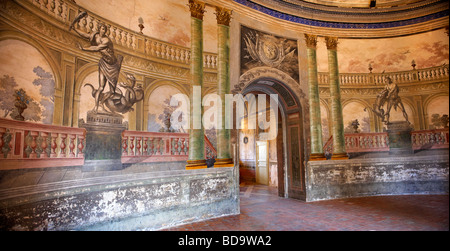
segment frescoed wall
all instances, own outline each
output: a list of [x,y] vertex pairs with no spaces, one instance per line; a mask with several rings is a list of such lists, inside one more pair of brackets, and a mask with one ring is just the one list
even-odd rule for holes
[[[32,27],[47,36],[53,36],[56,43],[67,43],[68,48],[58,48],[51,52],[57,67],[48,62],[35,46],[18,40],[4,39],[0,41],[0,55],[2,62],[0,69],[1,89],[0,116],[9,118],[13,115],[15,94],[29,97],[29,105],[23,114],[26,120],[49,124],[77,125],[66,118],[63,122],[61,111],[55,115],[53,110],[63,110],[68,113],[74,113],[72,108],[79,112],[77,119],[85,119],[87,110],[92,109],[94,100],[89,88],[81,86],[78,106],[72,107],[71,82],[79,83],[81,79],[70,79],[76,76],[84,64],[97,63],[99,54],[84,55],[76,46],[77,38],[59,29],[50,28],[51,24],[41,23],[39,18],[29,19]],[[398,37],[370,39],[357,38],[353,39],[339,38],[337,47],[339,71],[342,74],[377,74],[418,70],[433,67],[441,67],[449,64],[449,39],[444,28],[418,34]],[[190,48],[190,14],[187,1],[169,0],[153,0],[150,4],[142,0],[134,0],[124,5],[121,1],[115,0],[95,2],[84,0],[78,0],[76,5],[113,23],[137,32],[140,31],[139,23],[143,25],[142,34],[146,36],[180,46]],[[143,101],[134,106],[134,111],[124,115],[124,121],[128,121],[133,129],[153,131],[168,130],[163,121],[164,111],[171,112],[166,101],[175,93],[181,93],[171,85],[165,85],[163,74],[170,75],[169,79],[175,78],[186,86],[189,85],[189,71],[188,66],[181,67],[147,61],[139,56],[141,52],[134,55],[131,48],[122,45],[114,39],[116,54],[125,55],[124,66],[129,70],[139,69],[135,75],[148,93],[145,106]],[[231,27],[239,27],[239,72],[231,73],[239,75],[255,67],[262,66],[275,68],[286,73],[296,81],[300,81],[301,73],[307,71],[305,51],[300,45],[304,42],[280,35],[285,33],[274,25],[258,27],[254,22],[248,26],[243,22]],[[448,114],[448,92],[437,95],[434,90],[426,86],[414,93],[408,92],[401,85],[400,94],[411,124],[417,129],[428,129],[446,126],[442,122]],[[362,132],[382,131],[384,127],[367,108],[371,106],[382,84],[373,89],[362,85],[355,85],[352,92],[365,94],[352,94],[342,85],[344,126],[349,132],[351,122],[357,119],[360,124],[358,130]],[[217,53],[217,23],[213,6],[206,6],[203,24],[204,51]],[[317,56],[318,72],[328,73],[328,56],[323,36],[318,36]],[[323,102],[321,106],[323,140],[330,138],[329,103]],[[210,88],[215,85],[215,68],[210,68],[204,76]],[[86,76],[82,82],[98,85],[98,72],[94,71]],[[391,110],[392,120],[404,120],[403,114],[398,110]],[[61,78],[58,82],[60,86],[55,87],[55,74]],[[299,85],[305,90],[307,83],[303,82]],[[86,26],[90,26],[92,20],[88,17]],[[145,82],[146,78],[159,81]],[[231,22],[241,22],[238,17]]]
[[[415,73],[423,69],[435,67],[441,67],[448,70],[449,58],[449,38],[444,28],[424,33],[402,37],[373,39],[339,39],[337,48],[339,72],[346,74],[367,74],[369,79],[371,74],[389,74],[395,72],[405,72]],[[368,84],[355,82],[352,87],[341,83],[341,88],[343,107],[344,128],[346,133],[354,132],[351,125],[353,121],[358,120],[359,124],[358,131],[363,132],[373,132],[386,130],[386,126],[370,110],[374,103],[376,97],[382,90],[384,83],[380,82],[377,86],[373,84],[369,88]],[[448,114],[448,93],[442,93],[439,99],[430,94],[435,87],[423,85],[420,91],[407,90],[414,85],[409,85],[402,79],[393,79],[394,83],[399,83],[399,93],[409,121],[416,130],[437,128],[431,121],[433,114],[440,114],[435,116],[435,120]],[[319,37],[317,45],[318,72],[328,73],[328,66],[327,49],[323,38]],[[324,143],[330,137],[329,130],[331,126],[328,119],[328,109],[321,103],[322,129]],[[390,113],[390,121],[402,121],[406,119],[400,108],[396,109],[393,108]],[[424,79],[421,83],[426,84],[425,76],[431,76],[431,72],[422,75]],[[350,90],[356,87],[360,90]],[[360,100],[354,103],[355,98]],[[426,109],[435,109],[430,112]],[[358,48],[357,53],[354,48]],[[358,94],[363,92],[365,95]],[[419,122],[425,120],[427,122]]]
[[[449,64],[449,38],[443,29],[409,36],[391,38],[369,39],[338,39],[338,51],[339,69],[339,73],[369,73],[369,63],[372,67],[372,73],[407,71],[412,70],[412,61],[414,60],[417,69],[439,66],[445,64]],[[318,72],[328,72],[327,50],[325,45],[324,38],[319,37],[317,45]]]
[[449,96],[447,95],[438,95],[440,96],[433,97],[427,105],[426,110],[427,115],[428,119],[429,127],[431,129],[448,128],[449,124]]
[[240,71],[241,75],[252,68],[264,66],[278,69],[286,73],[294,79],[294,80],[299,81],[298,55],[297,41],[290,39],[280,37],[243,26],[241,26],[241,39],[240,62],[241,66]]
[[180,108],[182,113],[178,116],[179,122],[183,121],[187,121],[187,110],[183,108],[181,103],[177,106],[173,106],[169,103],[174,95],[183,94],[180,90],[172,86],[168,85],[164,85],[164,83],[160,82],[157,87],[151,93],[148,100],[149,105],[148,110],[148,114],[147,131],[152,132],[187,132],[187,124],[183,124],[180,129],[175,129],[171,126],[170,121],[172,113],[176,110]]
[[22,116],[25,121],[37,122],[47,124],[52,124],[53,116],[55,83],[52,71],[46,60],[38,50],[32,46],[24,42],[10,39],[0,41],[0,57],[2,61],[0,69],[0,116],[7,118],[19,119],[18,108],[15,106],[21,106],[25,104]]
[[[352,101],[343,106],[344,133],[358,133],[362,132],[365,133],[370,132],[370,118],[369,113],[367,109],[365,109],[365,105],[360,102]],[[356,128],[353,126],[356,121],[358,125]]]
[[[147,0],[137,0],[129,1],[125,4],[119,0],[113,0],[102,2],[85,0],[76,1],[81,6],[95,13],[102,13],[102,16],[132,30],[140,31],[140,21],[144,27],[142,30],[142,34],[181,46],[190,47],[190,18],[189,9],[187,6],[188,1],[170,0],[152,0],[150,5]],[[205,7],[207,15],[204,16],[203,28],[204,32],[204,51],[217,53],[217,22],[214,14],[215,10],[209,6]]]
[[[202,11],[194,8],[204,4],[185,0],[108,0],[104,1],[76,0],[43,1],[33,0],[0,1],[0,185],[4,211],[13,216],[5,228],[16,229],[59,230],[108,228],[129,225],[142,229],[165,226],[230,214],[239,213],[239,186],[237,177],[255,181],[255,173],[267,169],[268,185],[278,187],[278,195],[308,201],[341,197],[366,195],[448,192],[448,160],[427,156],[429,150],[439,154],[448,150],[448,130],[428,130],[448,127],[449,107],[448,76],[449,55],[448,8],[443,1],[422,1],[420,6],[366,9],[373,14],[366,19],[357,8],[324,7],[307,12],[284,13],[285,6],[295,2],[305,4],[329,2],[324,0],[296,1],[260,0],[207,0],[202,24],[203,54],[194,52],[192,34],[199,34],[198,18]],[[311,58],[317,59],[323,143],[327,142],[340,118],[331,118],[342,110],[345,132],[363,134],[382,132],[386,127],[370,108],[384,86],[379,77],[386,72],[399,86],[403,105],[416,134],[425,139],[436,138],[433,143],[415,147],[421,152],[418,158],[391,158],[385,151],[389,146],[374,149],[376,155],[386,155],[393,167],[388,176],[364,171],[387,159],[375,161],[370,158],[345,160],[345,152],[335,161],[313,161],[312,145],[321,147],[314,132],[316,125],[315,98],[311,103],[309,70],[313,68]],[[220,154],[230,144],[232,151],[232,167],[192,170],[205,167],[202,158],[211,156],[212,150],[198,148],[204,135],[188,135],[189,105],[171,104],[172,98],[179,94],[187,96],[199,78],[203,78],[203,95],[231,87],[231,91],[254,93],[264,92],[279,93],[281,102],[277,139],[261,139],[259,130],[230,130],[231,137],[220,135],[212,128],[203,132]],[[328,69],[329,58],[324,36],[338,37],[337,60],[330,60],[332,67],[338,66],[341,83],[326,80],[336,72]],[[95,95],[86,83],[98,88],[102,73],[111,84],[137,91],[141,98],[111,92],[109,83]],[[128,190],[132,195],[116,199],[101,209],[85,198],[107,195],[103,200],[116,190],[119,196]],[[120,109],[124,119],[103,112],[89,113],[97,103]],[[124,199],[140,202],[136,210],[116,210]],[[311,45],[305,41],[305,33],[318,37],[317,54],[312,57]],[[151,218],[155,211],[162,212],[159,223],[142,221],[138,217]],[[366,5],[368,0],[337,1],[337,5]],[[402,179],[404,173],[418,173],[426,177],[419,187],[415,176]],[[329,82],[334,87],[341,86],[341,99],[331,95]],[[405,120],[400,110],[392,109],[391,120]],[[46,208],[39,217],[27,214],[42,205]],[[219,17],[232,9],[230,25]],[[258,158],[267,146],[267,166]],[[144,184],[146,194],[135,193],[137,184]],[[159,190],[167,192],[166,197],[154,196]],[[379,5],[398,1],[378,0]],[[177,203],[189,197],[193,203]],[[330,102],[340,100],[341,104],[333,104],[333,116]],[[78,202],[78,210],[74,211],[71,205]],[[24,201],[31,192],[33,201]],[[401,0],[409,5],[417,0]],[[129,79],[133,86],[121,85]],[[150,207],[142,211],[142,202]],[[166,199],[178,205],[161,202]],[[51,200],[51,208],[44,205]],[[72,212],[68,217],[64,210]],[[206,209],[197,213],[199,207]]]

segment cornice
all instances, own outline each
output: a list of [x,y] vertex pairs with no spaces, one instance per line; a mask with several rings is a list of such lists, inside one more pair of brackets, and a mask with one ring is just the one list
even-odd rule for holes
[[350,8],[329,6],[325,6],[297,0],[248,0],[251,2],[267,7],[267,8],[296,16],[318,20],[326,21],[349,22],[364,23],[377,22],[385,22],[403,20],[407,17],[410,19],[420,17],[448,9],[448,2],[440,0],[431,0],[417,1],[407,4],[396,6],[391,6],[388,8]]
[[[342,7],[349,8],[369,8],[369,1],[365,1],[365,3],[361,2],[360,4],[356,4],[355,2],[343,1],[318,0],[317,0],[281,0],[281,1],[294,3],[295,4],[311,4],[316,5],[320,7],[337,7],[344,8]],[[391,0],[383,2],[378,1],[376,4],[376,8],[383,8],[396,6],[400,6],[414,3],[419,2],[423,2],[423,0]]]
[[268,15],[287,21],[315,26],[344,29],[348,28],[357,29],[372,29],[394,27],[409,25],[442,17],[448,17],[449,2],[445,1],[427,1],[429,4],[418,3],[408,8],[373,9],[333,8],[312,8],[306,5],[295,5],[284,1],[266,0],[232,0],[235,2]]
[[[275,6],[268,7],[260,3],[265,1],[274,2],[273,0],[230,0],[226,1],[214,0],[209,0],[209,2],[218,3],[226,2],[229,9],[232,4],[232,9],[241,14],[265,23],[275,23],[287,29],[323,36],[334,36],[342,38],[376,38],[401,36],[415,34],[441,28],[448,26],[449,4],[445,1],[425,1],[429,5],[421,6],[425,3],[416,3],[415,7],[403,10],[413,13],[417,13],[412,18],[404,13],[399,15],[400,9],[397,10],[397,17],[391,13],[377,18],[379,19],[370,19],[370,12],[375,11],[370,9],[366,10],[347,8],[327,7],[335,9],[330,14],[336,15],[334,19],[327,19],[323,16],[315,12],[302,11],[290,9],[285,12]],[[371,14],[376,17],[387,11],[379,11],[378,14]],[[354,15],[351,15],[343,10],[353,11]],[[392,19],[386,19],[390,14]],[[351,18],[358,20],[357,22]]]

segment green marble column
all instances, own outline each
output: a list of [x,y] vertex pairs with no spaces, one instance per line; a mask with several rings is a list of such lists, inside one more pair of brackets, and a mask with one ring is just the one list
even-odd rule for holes
[[191,80],[190,103],[190,118],[189,141],[189,157],[187,161],[186,169],[191,169],[206,168],[204,134],[204,129],[202,123],[202,116],[203,112],[201,91],[203,86],[203,25],[204,3],[193,0],[189,0],[189,6],[191,14]]
[[225,129],[225,94],[230,94],[230,71],[229,67],[230,63],[230,40],[229,36],[230,30],[229,24],[231,19],[231,11],[216,6],[216,13],[218,28],[218,94],[222,101],[221,114],[221,128],[217,129],[217,158],[214,167],[218,167],[233,166],[233,162],[231,154],[231,144],[230,129]]
[[333,152],[332,159],[347,159],[348,157],[345,149],[344,128],[343,120],[341,99],[340,92],[339,73],[338,68],[337,49],[338,39],[334,37],[326,37],[326,43],[328,51],[328,59],[329,81],[330,88],[331,110],[331,116],[333,124],[332,128],[333,142]]
[[323,153],[322,131],[321,120],[321,116],[319,94],[318,82],[317,63],[316,54],[317,36],[313,35],[305,34],[305,39],[307,47],[308,69],[309,98],[310,124],[311,154],[309,160],[324,160],[326,159]]

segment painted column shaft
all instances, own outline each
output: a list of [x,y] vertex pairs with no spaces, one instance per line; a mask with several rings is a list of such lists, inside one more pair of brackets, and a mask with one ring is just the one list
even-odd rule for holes
[[[328,57],[329,81],[330,88],[331,110],[331,115],[333,123],[332,131],[333,137],[333,154],[342,154],[346,153],[345,148],[344,130],[342,110],[340,91],[339,75],[338,66],[337,51],[336,49],[337,39],[333,39],[327,38]],[[329,45],[330,42],[333,45]],[[332,41],[328,41],[329,39]]]
[[226,110],[225,95],[230,93],[230,28],[229,26],[231,18],[231,10],[216,6],[216,13],[215,11],[218,27],[218,93],[219,97],[221,100],[221,106],[217,109],[221,109],[219,113],[220,115],[219,124],[216,132],[217,138],[217,155],[215,167],[223,167],[233,165],[231,150],[231,134],[230,129],[227,129],[225,125],[226,117]]
[[195,87],[200,87],[200,92],[203,86],[203,31],[202,27],[203,23],[202,19],[191,17],[191,80],[190,103],[190,119],[189,142],[189,156],[188,165],[190,165],[190,161],[197,161],[197,164],[204,164],[205,159],[204,134],[204,129],[202,123],[202,116],[203,112],[202,101],[202,96]]
[[307,52],[308,60],[308,71],[309,93],[310,124],[311,142],[311,154],[323,154],[321,116],[319,95],[318,80],[317,66],[316,53],[316,49],[315,44],[316,40],[314,37],[314,41],[308,44]]
[[230,86],[229,53],[229,26],[219,24],[218,27],[218,94],[222,102],[222,106],[218,109],[221,109],[221,128],[217,130],[217,159],[231,159],[231,147],[230,130],[225,128],[225,94],[230,94]]

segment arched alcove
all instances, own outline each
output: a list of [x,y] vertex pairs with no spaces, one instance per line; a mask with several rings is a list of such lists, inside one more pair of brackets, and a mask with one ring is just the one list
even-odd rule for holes
[[[144,99],[144,120],[145,130],[152,132],[169,131],[187,132],[187,124],[183,125],[179,129],[175,129],[168,123],[167,119],[170,119],[171,114],[177,109],[181,109],[182,113],[181,117],[179,117],[180,121],[188,121],[188,101],[189,101],[188,97],[182,88],[178,85],[169,81],[160,81],[152,84],[153,88],[147,88],[146,92],[146,96]],[[170,102],[175,95],[182,95],[181,99],[177,101],[180,106],[172,106]]]
[[447,119],[448,119],[449,113],[449,98],[448,94],[444,94],[440,95],[436,95],[427,100],[425,110],[426,108],[427,121],[428,125],[428,129],[437,129],[445,127],[445,122],[439,120],[443,120],[443,116],[447,115]]
[[[240,93],[244,95],[251,94],[258,94],[260,93],[269,95],[276,94],[279,112],[277,127],[278,129],[276,139],[274,144],[276,147],[276,157],[278,181],[278,192],[279,196],[301,199],[305,199],[306,194],[305,179],[305,146],[304,119],[303,110],[298,97],[292,89],[286,84],[278,79],[271,77],[258,77],[246,84]],[[272,153],[269,148],[268,154]],[[296,84],[294,80],[291,84]]]
[[344,133],[355,133],[355,131],[351,125],[353,121],[358,120],[359,126],[356,132],[367,133],[371,131],[371,117],[369,111],[366,107],[368,107],[368,103],[358,100],[349,100],[343,104],[343,109],[342,109],[344,125]]
[[[3,112],[2,116],[13,119],[29,121],[47,124],[53,124],[53,117],[55,105],[55,91],[57,83],[55,76],[55,72],[49,62],[44,49],[32,42],[25,39],[21,39],[17,40],[16,38],[6,39],[8,37],[3,37],[0,41],[0,58],[2,58],[2,66],[0,70],[1,85],[0,108]],[[26,109],[23,111],[22,116],[18,114],[15,105],[18,96],[20,96],[26,104]]]

